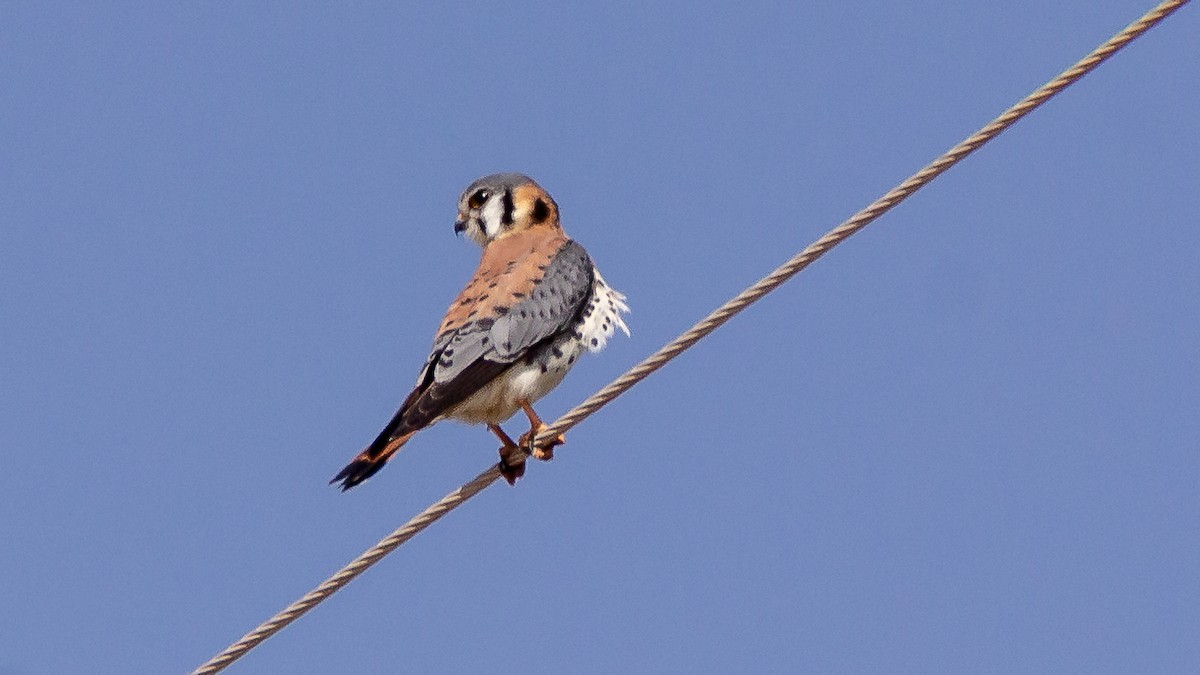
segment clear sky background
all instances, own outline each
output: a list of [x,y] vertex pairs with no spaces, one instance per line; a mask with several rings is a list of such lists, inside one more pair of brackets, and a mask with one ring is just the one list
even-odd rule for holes
[[[1150,1],[611,4],[419,4],[5,3],[0,10],[0,674],[181,673],[201,663],[495,459],[496,442],[482,429],[446,423],[422,434],[374,480],[344,495],[325,482],[374,436],[410,388],[444,309],[472,272],[479,251],[451,231],[458,193],[478,175],[518,170],[536,177],[561,203],[565,226],[630,300],[632,336],[585,360],[539,408],[554,418],[1140,15]],[[576,430],[553,463],[533,465],[518,487],[493,486],[235,665],[231,673],[558,672],[1196,672],[1200,655],[1200,12],[1190,7]]]

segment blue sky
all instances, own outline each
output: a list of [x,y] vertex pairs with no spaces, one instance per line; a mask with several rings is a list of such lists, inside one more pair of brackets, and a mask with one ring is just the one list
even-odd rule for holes
[[[480,174],[514,170],[534,175],[559,201],[567,231],[586,246],[610,282],[630,296],[632,335],[582,363],[538,408],[552,419],[1143,13],[1149,2],[984,3],[544,4],[229,4],[8,3],[0,14],[0,471],[0,674],[182,672],[199,664],[496,458],[485,430],[446,423],[418,436],[384,472],[346,495],[324,483],[381,428],[410,387],[442,313],[478,261],[477,249],[451,231],[458,192]],[[231,668],[229,673],[549,672],[1193,672],[1200,664],[1200,176],[1199,14],[1190,7],[573,432],[553,464],[533,466],[516,489],[495,485]]]

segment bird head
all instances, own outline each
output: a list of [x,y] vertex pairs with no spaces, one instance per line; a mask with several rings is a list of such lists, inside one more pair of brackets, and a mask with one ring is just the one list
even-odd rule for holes
[[560,228],[557,204],[542,187],[525,175],[513,173],[488,175],[475,181],[463,192],[458,205],[458,218],[454,227],[456,233],[463,234],[480,245],[485,246],[494,241],[524,230],[540,227]]

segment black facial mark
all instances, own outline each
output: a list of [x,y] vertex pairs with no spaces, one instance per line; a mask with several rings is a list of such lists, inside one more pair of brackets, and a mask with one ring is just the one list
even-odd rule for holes
[[545,221],[550,215],[550,209],[544,200],[540,198],[537,198],[534,203],[531,217],[535,223],[540,223]]
[[511,225],[513,222],[513,212],[515,208],[511,190],[505,190],[502,200],[503,207],[502,222],[503,225]]

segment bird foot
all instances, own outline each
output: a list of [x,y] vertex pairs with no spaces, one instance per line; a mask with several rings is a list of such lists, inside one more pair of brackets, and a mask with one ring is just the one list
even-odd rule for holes
[[502,445],[499,449],[500,460],[498,466],[499,472],[510,486],[515,485],[516,481],[524,475],[526,458],[520,447],[496,424],[488,424],[489,430],[501,441]]
[[564,434],[559,434],[548,442],[545,447],[539,446],[532,444],[539,434],[548,427],[545,424],[539,423],[532,426],[530,430],[521,436],[518,441],[518,445],[522,448],[524,448],[535,458],[542,461],[549,461],[553,459],[554,449],[556,447],[565,444],[566,440]]
[[525,471],[525,458],[518,446],[514,445],[510,447],[502,447],[499,449],[500,459],[498,467],[501,475],[510,486],[514,486],[518,479],[524,475]]

